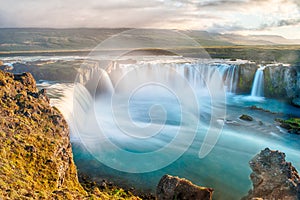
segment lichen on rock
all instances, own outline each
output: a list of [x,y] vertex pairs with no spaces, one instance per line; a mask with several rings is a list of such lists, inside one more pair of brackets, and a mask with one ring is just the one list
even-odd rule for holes
[[290,162],[286,162],[284,153],[277,151],[273,151],[268,148],[266,148],[257,155],[249,162],[250,166],[253,171],[250,177],[253,183],[253,189],[249,191],[248,195],[242,199],[244,200],[261,199],[291,200],[296,200],[300,199],[300,179],[299,175],[297,171]]
[[1,143],[0,152],[0,186],[3,198],[10,198],[14,199],[23,198],[38,198],[47,199],[51,198],[70,199],[87,196],[87,194],[80,185],[78,181],[76,169],[73,160],[71,147],[69,139],[69,132],[67,124],[60,112],[56,109],[50,106],[48,97],[43,94],[38,92],[34,79],[31,74],[27,73],[16,75],[0,71],[0,114],[1,118],[0,125],[0,139]]
[[103,192],[96,188],[87,193],[80,184],[78,180],[76,167],[74,163],[69,135],[69,129],[67,123],[58,109],[51,107],[45,90],[38,91],[34,78],[30,73],[25,73],[18,75],[14,75],[10,73],[5,73],[0,70],[0,171],[0,199],[105,199],[139,199],[133,195],[125,198],[121,197],[117,194],[110,194],[107,192]]

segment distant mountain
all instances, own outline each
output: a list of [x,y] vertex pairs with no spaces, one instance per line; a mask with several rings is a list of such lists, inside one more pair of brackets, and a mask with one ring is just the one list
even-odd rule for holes
[[[98,28],[59,29],[29,28],[2,28],[0,31],[0,51],[38,51],[42,50],[46,51],[55,50],[88,50],[93,48],[105,39],[130,29],[122,28],[118,29]],[[182,33],[187,35],[195,40],[203,46],[224,46],[247,45],[284,45],[300,44],[300,40],[290,40],[280,36],[266,35],[255,35],[246,36],[231,34],[210,33],[205,31],[198,31],[193,30],[189,31],[179,31]],[[138,37],[147,43],[156,39],[151,36],[151,30],[145,30],[145,35],[131,35],[131,37]]]
[[281,36],[273,35],[252,35],[246,36],[234,34],[229,34],[211,33],[204,31],[183,31],[183,34],[184,33],[198,41],[198,42],[204,46],[209,45],[207,46],[230,45],[289,45],[300,44],[300,38],[299,40],[295,40],[287,39]]

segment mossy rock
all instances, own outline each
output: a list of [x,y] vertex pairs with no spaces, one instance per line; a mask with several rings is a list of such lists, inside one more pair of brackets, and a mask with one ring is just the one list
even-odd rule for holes
[[[120,195],[97,191],[94,195],[93,191],[87,192],[81,185],[78,180],[76,167],[73,160],[73,156],[69,136],[69,129],[67,123],[60,112],[56,109],[50,106],[48,97],[45,92],[38,92],[35,81],[32,75],[28,73],[17,75],[0,71],[0,79],[2,84],[0,84],[0,185],[0,199],[103,199],[127,199]],[[134,198],[138,198],[131,195]]]
[[294,134],[300,134],[300,118],[291,118],[287,120],[280,119],[276,119],[274,120],[280,123],[280,127],[281,127],[287,130],[289,133]]

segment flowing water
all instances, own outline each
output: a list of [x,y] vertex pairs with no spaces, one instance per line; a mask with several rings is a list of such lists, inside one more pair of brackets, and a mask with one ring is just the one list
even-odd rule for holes
[[264,72],[265,66],[262,66],[258,68],[255,74],[254,80],[251,92],[251,96],[254,97],[263,97],[264,95]]
[[[280,117],[286,117],[288,113],[300,117],[300,111],[283,102],[264,98],[259,100],[243,95],[235,95],[238,78],[238,65],[214,62],[210,63],[192,62],[162,62],[139,62],[135,64],[113,65],[109,72],[101,70],[90,72],[88,78],[79,75],[79,83],[75,84],[56,83],[52,84],[44,83],[39,86],[47,88],[52,97],[51,103],[59,108],[68,119],[72,133],[71,138],[73,145],[74,157],[78,170],[88,174],[97,180],[107,179],[123,187],[133,187],[140,191],[153,193],[161,176],[168,174],[186,178],[197,184],[215,189],[214,199],[239,199],[246,194],[251,187],[249,161],[258,152],[267,147],[285,152],[287,156],[287,160],[292,162],[296,168],[300,169],[300,149],[299,136],[286,133],[276,126],[274,119]],[[259,68],[256,73],[251,96],[262,96],[263,69]],[[204,143],[214,144],[211,140],[207,140],[207,134],[210,129],[217,129],[215,133],[216,144],[206,156],[199,156]],[[94,75],[103,77],[100,81],[98,86],[91,87],[88,80],[92,80]],[[255,121],[247,122],[239,119],[240,114],[247,114],[253,117]],[[249,109],[253,105],[276,113]],[[90,86],[83,87],[80,82]],[[226,109],[223,114],[222,105]],[[216,134],[219,129],[221,134]]]

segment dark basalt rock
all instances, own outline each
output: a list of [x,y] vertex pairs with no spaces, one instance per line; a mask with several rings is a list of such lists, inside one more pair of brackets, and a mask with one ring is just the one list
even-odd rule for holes
[[279,123],[280,127],[281,127],[287,130],[289,133],[294,134],[300,134],[300,119],[298,118],[292,118],[287,120],[279,119],[278,118],[274,120]]
[[267,148],[257,155],[249,162],[250,166],[253,171],[250,177],[253,183],[253,189],[249,191],[248,195],[242,199],[244,200],[263,199],[270,199],[295,200],[300,199],[300,179],[299,175],[297,171],[290,162],[286,162],[284,153],[277,151],[273,151]]
[[299,107],[300,109],[300,98],[294,98],[292,101],[292,105],[296,107]]
[[182,179],[168,175],[164,175],[161,179],[157,187],[157,200],[193,200],[210,200],[212,199],[213,189],[204,187],[202,187],[195,185],[189,181],[185,179]]
[[248,121],[253,121],[253,118],[251,116],[244,114],[239,117],[241,120]]

